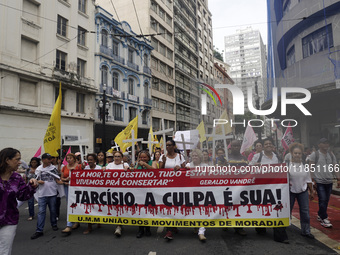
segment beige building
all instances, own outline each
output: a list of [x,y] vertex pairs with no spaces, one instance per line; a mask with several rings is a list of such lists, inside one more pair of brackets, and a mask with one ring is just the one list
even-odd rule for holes
[[74,145],[78,138],[78,133],[89,141],[82,143],[89,151],[93,151],[93,138],[94,100],[97,89],[94,83],[94,34],[88,32],[94,31],[94,3],[89,0],[70,1],[65,0],[51,1],[33,0],[24,0],[20,1],[4,0],[0,7],[0,76],[0,130],[1,148],[9,146],[19,149],[24,160],[29,160],[43,143],[45,133],[54,104],[59,92],[59,82],[62,82],[62,92],[63,96],[62,105],[61,133],[66,146]]
[[[134,1],[135,7],[134,6],[132,1],[116,0],[112,2],[119,16],[114,15],[115,20],[126,21],[130,24],[133,31],[138,35],[155,35],[153,36],[146,36],[151,42],[153,49],[151,55],[151,63],[152,85],[151,93],[152,103],[152,108],[151,113],[153,130],[160,130],[160,120],[164,118],[166,128],[175,128],[176,116],[176,112],[174,68],[174,38],[173,7],[173,0],[142,0]],[[96,2],[105,9],[114,14],[116,13],[110,0],[97,0]],[[133,11],[136,7],[137,14]]]

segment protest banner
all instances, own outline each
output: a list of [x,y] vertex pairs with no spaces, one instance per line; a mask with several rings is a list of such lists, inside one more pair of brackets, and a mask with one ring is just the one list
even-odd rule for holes
[[80,222],[129,225],[182,227],[276,227],[290,226],[289,190],[287,172],[287,167],[283,165],[274,165],[250,166],[238,168],[234,167],[202,167],[198,169],[175,171],[168,169],[163,169],[146,171],[142,170],[138,171],[108,170],[104,171],[98,170],[72,171],[68,203],[68,220],[72,222]]

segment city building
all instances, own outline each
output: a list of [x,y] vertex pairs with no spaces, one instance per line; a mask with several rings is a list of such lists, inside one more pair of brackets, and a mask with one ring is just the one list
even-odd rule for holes
[[95,83],[99,86],[99,90],[96,96],[95,135],[95,143],[96,151],[102,150],[106,151],[109,148],[114,145],[114,139],[118,133],[122,131],[128,124],[133,119],[138,115],[138,137],[142,137],[148,139],[149,128],[152,122],[151,117],[151,109],[152,105],[151,94],[151,78],[150,63],[152,47],[151,42],[146,39],[137,38],[136,34],[131,29],[130,25],[126,21],[119,22],[113,18],[111,14],[99,6],[97,6],[95,16],[96,37],[95,44]]
[[[259,31],[248,27],[248,28],[237,30],[235,34],[225,36],[225,60],[230,66],[230,75],[235,82],[235,85],[241,88],[246,99],[248,87],[252,88],[253,104],[256,108],[256,99],[259,99],[259,105],[263,104],[266,92],[264,85],[266,76],[266,49]],[[245,100],[245,112],[248,109],[247,100]]]
[[[285,0],[283,1],[268,1],[268,20],[277,22],[269,22],[268,51],[268,92],[265,106],[270,108],[272,104],[272,89],[276,87],[279,91],[278,107],[272,116],[278,119],[294,119],[298,124],[293,129],[294,139],[308,146],[316,145],[321,137],[327,137],[333,144],[337,153],[340,148],[340,132],[339,128],[340,120],[339,82],[340,76],[340,29],[338,25],[340,18],[340,0],[321,1],[313,0]],[[307,115],[293,105],[288,105],[286,114],[281,112],[281,95],[280,91],[282,87],[289,88],[305,88],[311,92],[311,98],[303,105],[311,115]],[[294,98],[305,97],[301,93],[289,94],[288,98]],[[291,120],[292,125],[297,124]]]
[[94,104],[96,89],[94,78],[94,40],[96,35],[92,33],[94,29],[94,2],[88,0],[70,1],[62,0],[56,1],[28,0],[16,1],[4,0],[0,7],[1,38],[0,47],[0,125],[1,147],[13,147],[20,150],[24,160],[29,160],[43,143],[43,140],[55,101],[59,93],[59,85],[61,81],[62,90],[61,132],[65,147],[72,146],[72,151],[79,150],[78,145],[83,144],[85,151],[93,151],[93,142]]
[[115,19],[128,22],[136,34],[143,35],[150,40],[153,50],[151,53],[151,72],[152,76],[151,85],[151,95],[152,103],[151,116],[152,120],[151,124],[154,131],[161,129],[161,119],[164,119],[165,128],[176,128],[176,109],[175,86],[174,39],[173,4],[173,0],[142,0],[134,1],[116,0],[112,2],[111,0],[99,0],[98,3],[105,9],[116,15]]

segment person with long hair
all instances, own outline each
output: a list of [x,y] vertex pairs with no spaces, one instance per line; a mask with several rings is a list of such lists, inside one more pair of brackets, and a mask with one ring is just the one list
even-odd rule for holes
[[301,234],[303,236],[314,240],[314,236],[311,234],[310,227],[309,202],[309,200],[313,200],[314,196],[314,192],[313,187],[312,180],[310,175],[309,168],[305,168],[305,165],[302,160],[303,150],[303,145],[299,143],[293,143],[289,146],[289,150],[291,154],[291,160],[292,161],[288,162],[289,172],[290,205],[291,213],[296,199],[298,202],[300,214]]
[[[28,183],[31,179],[35,179],[36,178],[35,171],[40,164],[40,158],[34,157],[32,157],[29,164],[29,167],[26,172],[26,183]],[[32,196],[28,201],[29,218],[26,220],[31,221],[32,221],[34,217],[34,196]]]
[[[70,153],[66,155],[66,160],[68,164],[63,167],[61,171],[61,181],[63,182],[65,193],[66,200],[66,204],[68,204],[69,183],[70,181],[70,171],[75,170],[79,170],[81,169],[81,165],[77,164],[77,160],[75,154],[71,153]],[[63,232],[61,233],[69,233],[73,230],[71,229],[76,229],[79,227],[79,223],[77,221],[76,223],[70,222],[67,221],[67,227],[61,231]]]
[[159,151],[155,151],[154,154],[153,159],[154,157],[154,159],[152,163],[152,167],[156,168],[154,169],[159,169],[159,160],[161,156],[161,152]]
[[24,180],[19,173],[16,172],[21,162],[21,152],[13,148],[6,148],[0,151],[0,198],[0,248],[1,254],[7,255],[11,255],[12,246],[16,231],[19,218],[19,212],[17,206],[17,200],[24,201],[30,199],[34,195],[37,185],[37,180],[33,178],[26,184]]
[[104,171],[107,164],[106,161],[106,157],[105,152],[101,151],[97,153],[97,165],[101,166]]

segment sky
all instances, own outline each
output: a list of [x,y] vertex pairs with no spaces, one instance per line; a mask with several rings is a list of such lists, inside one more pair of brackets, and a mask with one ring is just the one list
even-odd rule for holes
[[[236,33],[236,29],[242,29],[250,26],[254,29],[259,29],[264,43],[266,46],[267,42],[267,7],[266,0],[208,0],[208,5],[209,9],[212,14],[213,38],[213,43],[220,53],[224,48],[224,36],[229,35]],[[220,28],[225,27],[227,28]]]

